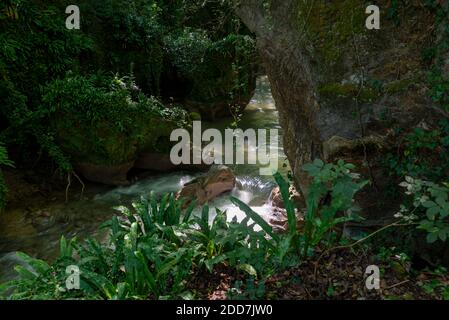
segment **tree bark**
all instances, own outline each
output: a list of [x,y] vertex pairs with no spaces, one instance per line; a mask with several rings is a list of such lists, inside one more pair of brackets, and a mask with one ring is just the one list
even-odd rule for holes
[[318,132],[316,123],[320,108],[316,96],[316,86],[313,75],[309,54],[301,42],[301,36],[295,21],[298,0],[288,0],[272,1],[270,14],[266,13],[261,1],[255,0],[243,0],[236,6],[236,12],[246,25],[256,34],[258,46],[264,66],[270,81],[274,98],[279,112],[281,125],[284,131],[284,148],[293,170],[296,183],[305,194],[307,190],[307,178],[301,169],[302,165],[314,159],[322,157],[322,138]]

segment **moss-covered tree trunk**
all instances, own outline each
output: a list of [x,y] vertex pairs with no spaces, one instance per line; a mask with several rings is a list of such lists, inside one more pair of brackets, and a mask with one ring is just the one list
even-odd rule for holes
[[281,124],[285,132],[284,137],[284,147],[294,172],[297,184],[304,190],[300,167],[315,157],[321,157],[321,138],[316,123],[320,107],[316,99],[316,91],[314,77],[311,67],[310,57],[305,47],[301,46],[301,32],[298,32],[298,24],[296,20],[298,1],[292,0],[275,1],[272,5],[272,9],[269,13],[260,0],[240,1],[236,9],[237,13],[248,27],[256,34],[259,48],[265,68],[271,83],[273,93],[280,116]]
[[418,3],[409,3],[393,9],[388,1],[376,1],[381,10],[381,30],[367,30],[365,22],[368,17],[366,10],[368,3],[361,0],[330,1],[318,0],[235,0],[236,12],[247,26],[256,34],[258,46],[265,68],[270,80],[275,101],[280,114],[280,123],[284,130],[284,147],[293,170],[296,184],[306,193],[308,183],[301,166],[317,157],[331,162],[338,156],[359,164],[373,177],[376,173],[368,162],[366,151],[380,146],[387,142],[389,133],[394,126],[409,128],[417,125],[424,119],[431,124],[435,123],[429,98],[425,88],[427,65],[423,62],[421,52],[434,40],[428,30],[433,30],[435,20],[431,12]]

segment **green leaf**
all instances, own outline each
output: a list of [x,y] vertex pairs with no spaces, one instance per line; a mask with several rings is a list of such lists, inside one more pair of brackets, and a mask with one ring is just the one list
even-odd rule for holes
[[50,267],[45,261],[33,258],[22,252],[16,252],[16,256],[20,259],[24,261],[32,267],[37,273],[42,274],[50,270]]
[[22,279],[27,279],[31,280],[37,278],[37,274],[29,270],[23,266],[19,265],[18,265],[14,267],[14,269],[19,275]]
[[147,262],[145,258],[141,252],[139,251],[138,251],[134,253],[135,255],[139,260],[141,262],[145,277],[145,281],[146,281],[148,286],[152,291],[154,293],[158,295],[159,295],[159,291],[156,282],[155,278],[151,272],[148,268]]
[[314,165],[319,168],[321,168],[326,164],[320,159],[315,159],[313,162]]
[[202,209],[201,219],[200,219],[199,223],[202,231],[207,235],[209,235],[210,231],[209,224],[209,208],[208,204],[205,204]]
[[250,218],[257,224],[269,235],[277,242],[278,241],[278,237],[273,231],[272,227],[261,217],[255,212],[247,205],[240,200],[234,197],[231,197],[231,201],[236,205]]
[[436,215],[438,215],[440,211],[440,209],[437,205],[436,207],[432,207],[428,209],[427,208],[426,214],[429,220],[435,220]]
[[439,237],[441,241],[445,242],[447,238],[447,234],[448,235],[446,230],[441,230],[438,234]]
[[427,201],[423,203],[423,206],[426,208],[430,208],[435,207],[438,205],[435,202],[431,201]]
[[257,272],[255,268],[252,265],[248,264],[242,264],[237,266],[238,270],[241,270],[247,273],[255,278],[257,278]]
[[435,243],[438,239],[438,233],[429,233],[427,236],[427,242],[430,244]]
[[284,258],[290,250],[292,243],[293,238],[291,235],[287,235],[289,236],[282,238],[282,240],[278,242],[277,251],[278,257],[280,260],[282,262]]
[[183,220],[183,223],[187,223],[190,220],[191,216],[191,215],[197,204],[197,200],[195,199],[189,206],[186,210]]
[[289,185],[282,176],[281,174],[277,173],[274,176],[276,181],[279,186],[281,193],[285,206],[287,213],[288,220],[289,234],[293,236],[297,234],[296,223],[297,225],[296,217],[295,206],[291,200],[290,199],[290,187]]

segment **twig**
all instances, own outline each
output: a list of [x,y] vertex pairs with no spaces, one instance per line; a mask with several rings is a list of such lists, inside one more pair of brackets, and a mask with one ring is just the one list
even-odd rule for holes
[[389,290],[402,285],[406,283],[410,282],[410,280],[407,280],[403,281],[394,285],[390,286],[386,288],[385,289],[385,290]]
[[407,226],[416,225],[416,223],[412,223],[404,224],[399,222],[395,222],[393,223],[385,226],[377,230],[365,237],[349,245],[341,246],[334,247],[324,251],[319,257],[317,261],[315,263],[314,274],[315,278],[316,276],[318,265],[321,260],[324,256],[332,251],[343,249],[350,249],[354,247],[371,238],[377,234],[383,231],[392,227],[400,227]]
[[85,185],[82,180],[76,173],[77,172],[73,171],[73,175],[75,176],[82,186],[82,188],[80,198],[82,200],[84,194],[85,186]]
[[70,171],[67,176],[67,179],[68,183],[66,187],[65,194],[65,202],[68,203],[68,193],[72,182],[71,181],[71,177],[72,173]]
[[310,299],[313,299],[312,295],[310,293],[304,285],[304,288],[306,292]]

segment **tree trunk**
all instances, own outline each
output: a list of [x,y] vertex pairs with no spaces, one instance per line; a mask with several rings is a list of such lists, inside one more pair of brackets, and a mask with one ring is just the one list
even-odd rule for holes
[[301,173],[302,164],[309,162],[317,157],[321,158],[322,154],[321,147],[322,139],[316,125],[317,117],[320,107],[316,99],[316,92],[309,54],[301,44],[301,35],[298,31],[294,20],[298,1],[287,0],[275,1],[272,5],[271,16],[267,13],[260,2],[256,0],[242,1],[235,11],[257,37],[258,46],[264,66],[270,81],[273,94],[280,117],[280,121],[284,131],[284,148],[295,176],[296,183],[304,192],[306,188],[305,179]]
[[[428,96],[424,90],[417,91],[410,83],[420,72],[425,73],[427,68],[422,63],[421,51],[429,44],[429,24],[434,23],[434,17],[417,4],[408,4],[400,13],[402,18],[400,28],[387,15],[387,1],[377,1],[383,10],[381,30],[368,30],[364,24],[367,18],[365,1],[355,0],[340,1],[308,0],[300,1],[296,0],[236,0],[235,12],[256,36],[261,57],[272,87],[273,94],[280,117],[280,124],[284,130],[284,148],[292,168],[296,184],[306,196],[309,180],[301,168],[304,164],[318,158],[330,162],[341,156],[346,160],[363,165],[359,169],[371,172],[361,172],[370,178],[374,176],[367,154],[368,143],[375,149],[386,141],[393,125],[408,128],[416,125],[423,120],[434,122],[435,112],[431,110]],[[390,118],[385,120],[386,112]]]

